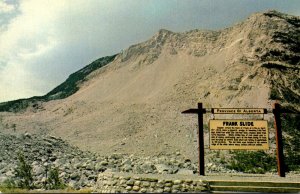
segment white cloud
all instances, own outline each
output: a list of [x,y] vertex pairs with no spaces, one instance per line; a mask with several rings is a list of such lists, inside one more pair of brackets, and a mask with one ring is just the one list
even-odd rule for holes
[[56,44],[55,35],[53,31],[57,13],[61,10],[59,9],[61,6],[58,1],[54,1],[50,5],[49,1],[41,1],[27,0],[21,2],[19,10],[20,9],[21,14],[10,21],[6,28],[0,33],[0,55],[2,68],[0,70],[0,89],[1,93],[0,97],[0,101],[8,100],[23,97],[29,97],[33,95],[41,94],[41,92],[36,89],[38,85],[47,85],[47,83],[43,83],[43,80],[37,80],[37,76],[31,70],[32,62],[38,58],[44,56],[47,52],[55,48]]
[[14,11],[16,7],[12,4],[9,4],[4,1],[0,1],[0,14],[5,13],[13,12]]
[[36,91],[27,86],[33,83],[38,82],[33,75],[30,74],[30,72],[26,71],[26,69],[18,64],[14,64],[10,63],[5,69],[1,71],[0,78],[0,89],[1,93],[0,97],[0,101],[22,98],[32,96]]

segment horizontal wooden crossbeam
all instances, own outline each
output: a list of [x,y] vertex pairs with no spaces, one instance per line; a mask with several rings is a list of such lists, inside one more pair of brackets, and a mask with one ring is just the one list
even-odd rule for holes
[[[211,109],[202,109],[202,111],[199,111],[199,109],[189,109],[182,112],[180,113],[185,114],[196,114],[200,113],[204,114],[209,113],[213,114],[217,114],[219,113],[214,113],[214,110],[219,108],[213,108]],[[300,112],[296,110],[282,109],[284,108],[280,109],[280,114],[284,113],[293,114],[300,114]],[[273,114],[275,110],[273,109],[264,109],[263,114]],[[230,113],[225,113],[228,114],[232,114]],[[248,113],[246,114],[250,114],[252,113]],[[222,109],[227,109],[225,108],[224,108]],[[237,108],[235,109],[240,109],[238,108]]]
[[207,112],[206,109],[202,109],[202,111],[199,109],[189,109],[184,111],[183,110],[182,114],[196,114],[200,113],[205,114]]

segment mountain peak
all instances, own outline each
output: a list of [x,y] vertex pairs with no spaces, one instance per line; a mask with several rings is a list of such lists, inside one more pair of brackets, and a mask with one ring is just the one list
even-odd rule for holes
[[174,33],[172,31],[165,29],[160,29],[157,34],[169,34]]
[[250,16],[245,22],[254,21],[257,23],[263,22],[264,23],[269,22],[280,23],[280,22],[289,24],[299,28],[300,26],[300,20],[299,22],[300,17],[298,16],[291,15],[277,11],[278,10],[267,10],[267,11],[256,13]]
[[261,14],[269,17],[273,17],[286,18],[294,18],[298,16],[291,15],[277,11],[278,10],[266,10],[268,11],[261,12]]

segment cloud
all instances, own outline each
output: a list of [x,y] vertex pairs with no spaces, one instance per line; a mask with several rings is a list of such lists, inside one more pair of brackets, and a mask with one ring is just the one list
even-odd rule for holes
[[4,30],[5,30],[7,23],[9,23],[9,20],[15,16],[18,12],[18,2],[9,1],[1,0],[0,1],[0,32]]
[[6,3],[5,1],[0,1],[0,14],[5,13],[13,12],[16,8],[15,5]]
[[38,80],[34,71],[30,71],[32,68],[32,62],[42,57],[56,47],[55,35],[52,29],[54,28],[52,22],[55,22],[57,10],[59,11],[59,3],[51,3],[45,6],[45,1],[36,1],[28,0],[26,1],[22,1],[19,8],[21,13],[20,15],[10,20],[5,29],[2,29],[0,36],[0,56],[1,60],[0,75],[0,89],[1,93],[0,97],[0,101],[14,99],[22,97],[29,97],[33,95],[38,95],[42,94],[39,88],[48,84],[42,80]]

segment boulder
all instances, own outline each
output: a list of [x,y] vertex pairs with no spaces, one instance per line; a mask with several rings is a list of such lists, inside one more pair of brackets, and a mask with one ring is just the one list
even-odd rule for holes
[[156,168],[155,165],[154,165],[150,162],[145,162],[145,163],[141,165],[141,169],[144,173],[148,174],[146,173],[153,173]]
[[0,185],[3,184],[7,179],[8,181],[8,177],[3,175],[1,176],[0,177]]
[[103,172],[108,168],[105,166],[101,165],[101,163],[97,163],[95,166],[95,170],[98,172]]
[[38,175],[36,176],[43,174],[45,174],[45,168],[39,165],[35,165],[32,167],[33,173],[33,174]]
[[179,169],[179,170],[176,174],[186,175],[190,175],[194,174],[193,170],[185,169]]
[[71,180],[78,181],[80,179],[80,175],[79,174],[75,172],[76,173],[72,173],[70,176]]
[[156,169],[159,174],[166,174],[171,171],[172,171],[172,168],[170,166],[163,164],[158,164],[154,165]]
[[123,170],[121,171],[130,172],[132,170],[132,166],[129,164],[125,164],[121,169]]

